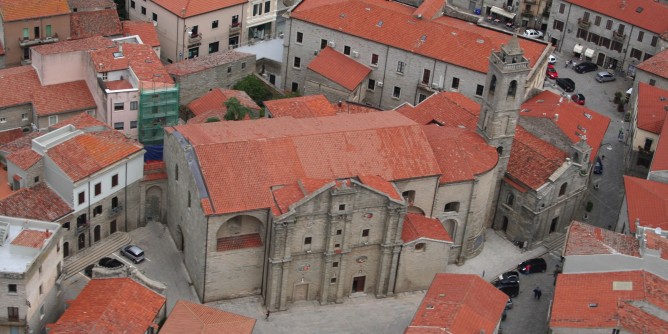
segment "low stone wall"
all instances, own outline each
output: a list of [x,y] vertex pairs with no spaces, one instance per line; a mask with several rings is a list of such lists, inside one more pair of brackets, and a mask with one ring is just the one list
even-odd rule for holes
[[155,292],[163,295],[167,287],[164,283],[148,278],[136,268],[132,267],[122,266],[115,268],[107,268],[97,265],[93,268],[92,275],[93,279],[120,278],[128,277],[142,284]]

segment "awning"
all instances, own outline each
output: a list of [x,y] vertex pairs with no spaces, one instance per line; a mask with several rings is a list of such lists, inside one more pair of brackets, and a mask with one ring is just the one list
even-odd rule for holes
[[498,7],[494,6],[491,7],[491,12],[508,18],[512,20],[515,16],[517,14],[508,12]]
[[587,48],[584,54],[586,58],[592,58],[594,54],[594,49],[591,49]]
[[578,53],[578,54],[582,52],[583,48],[583,45],[577,44],[576,44],[573,51],[574,53]]

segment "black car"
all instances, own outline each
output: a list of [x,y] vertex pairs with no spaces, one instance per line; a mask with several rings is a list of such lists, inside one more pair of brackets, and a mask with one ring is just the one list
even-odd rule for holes
[[575,89],[575,83],[569,78],[558,78],[555,80],[558,86],[562,88],[565,92],[573,92]]
[[574,70],[578,73],[585,73],[595,71],[598,69],[597,65],[593,63],[589,62],[583,62],[585,63],[581,63],[574,66]]
[[547,268],[547,265],[545,260],[541,258],[530,259],[525,261],[521,263],[517,266],[519,272],[524,274],[528,274],[540,272],[545,272]]
[[514,280],[519,282],[519,273],[516,271],[509,271],[502,274],[498,277],[498,280],[502,281],[503,280]]
[[496,286],[499,290],[507,295],[511,298],[515,297],[519,294],[520,290],[520,286],[518,282],[509,282],[507,283],[500,283]]

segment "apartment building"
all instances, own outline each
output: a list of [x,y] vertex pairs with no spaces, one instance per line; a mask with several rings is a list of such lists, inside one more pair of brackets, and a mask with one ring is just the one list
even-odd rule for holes
[[41,332],[46,324],[55,320],[62,311],[62,292],[61,283],[63,278],[62,271],[63,264],[62,231],[60,224],[30,219],[5,216],[0,217],[0,334],[8,334]]

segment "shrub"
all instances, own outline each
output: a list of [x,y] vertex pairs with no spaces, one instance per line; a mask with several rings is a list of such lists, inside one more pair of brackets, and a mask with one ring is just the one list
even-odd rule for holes
[[586,204],[585,210],[588,212],[591,212],[593,208],[593,202],[589,201]]

